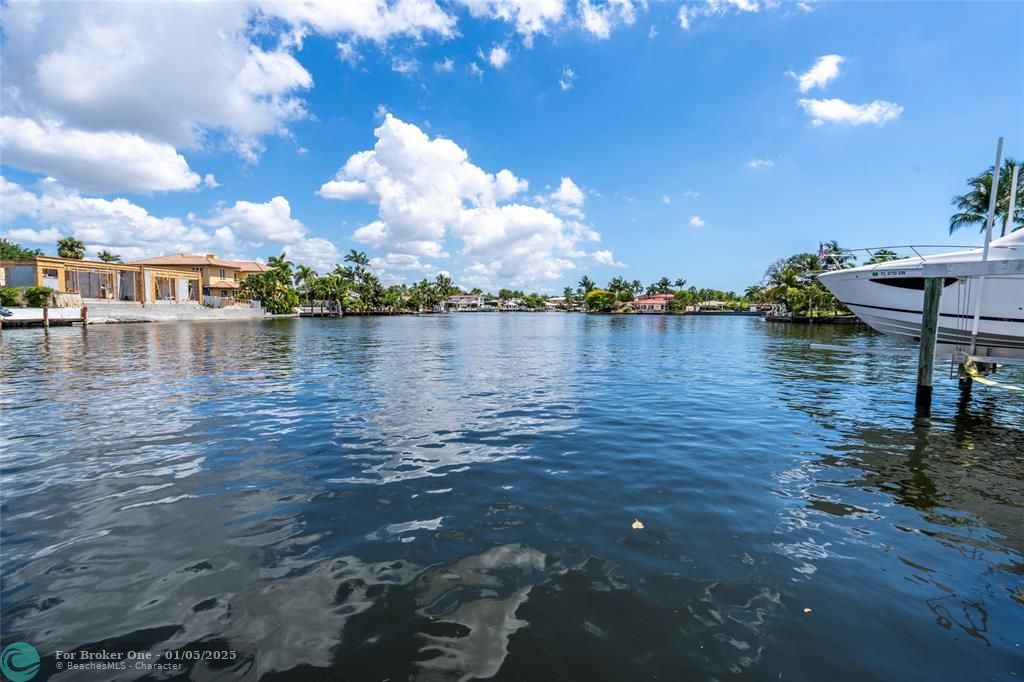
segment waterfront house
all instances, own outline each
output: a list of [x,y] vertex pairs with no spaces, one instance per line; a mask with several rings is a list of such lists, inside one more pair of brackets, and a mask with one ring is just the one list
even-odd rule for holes
[[566,301],[565,297],[548,297],[545,302],[545,306],[546,310],[554,310],[566,308]]
[[215,254],[200,255],[180,253],[131,261],[136,265],[142,265],[162,269],[186,269],[200,274],[202,282],[201,288],[203,295],[224,298],[237,298],[240,285],[248,276],[270,270],[269,266],[260,262],[225,259],[218,258]]
[[702,311],[720,311],[724,309],[726,304],[723,302],[715,300],[710,300],[699,303],[698,309]]
[[641,297],[633,301],[629,304],[635,311],[647,313],[662,313],[667,311],[669,302],[674,298],[674,294],[653,294],[653,295]]
[[483,295],[455,295],[448,297],[446,302],[449,309],[453,309],[457,311],[476,310],[482,309],[484,305],[484,299]]
[[[9,287],[27,287],[46,286],[58,294],[71,294],[71,300],[79,298],[87,305],[91,302],[118,303],[199,303],[200,276],[187,268],[152,268],[132,263],[117,263],[43,256],[36,256],[26,259],[0,261],[0,268],[3,272],[3,285]],[[58,301],[67,301],[69,297],[59,297]]]

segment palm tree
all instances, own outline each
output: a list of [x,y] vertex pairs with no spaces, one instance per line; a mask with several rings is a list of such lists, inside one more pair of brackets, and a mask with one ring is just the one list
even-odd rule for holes
[[584,275],[579,282],[578,285],[580,289],[583,293],[583,297],[584,297],[596,288],[596,283],[588,276]]
[[677,289],[681,289],[685,287],[687,280],[682,278],[677,278],[674,283],[674,285]]
[[656,282],[651,284],[647,289],[647,295],[672,293],[672,281],[665,277],[663,277]]
[[287,259],[286,252],[282,252],[281,256],[272,256],[268,258],[268,263],[273,270],[277,270],[282,274],[286,275],[289,282],[292,278],[292,266],[295,264]]
[[629,282],[623,278],[617,276],[612,279],[607,286],[606,289],[614,294],[615,294],[617,300],[622,301],[632,300],[632,288]]
[[[953,196],[951,203],[958,211],[951,216],[949,230],[950,234],[961,228],[979,224],[981,230],[985,229],[994,168],[990,167],[981,174],[968,179],[967,183],[970,189],[966,194]],[[1019,164],[1013,158],[1006,158],[1000,171],[999,184],[997,191],[995,215],[996,225],[1007,220],[1010,189],[1013,169]],[[1024,191],[1017,191],[1011,224],[1004,226],[1004,234],[1015,230],[1018,223],[1024,222]]]
[[822,247],[824,254],[824,262],[839,268],[843,268],[853,264],[850,262],[856,260],[855,256],[845,251],[835,239],[824,243]]
[[352,263],[357,266],[366,267],[369,265],[369,259],[365,252],[361,252],[354,249],[351,249],[349,253],[344,257],[344,261]]
[[297,288],[301,288],[306,295],[307,303],[310,303],[313,285],[318,276],[315,270],[306,265],[299,265],[296,270],[293,276],[293,280]]
[[101,261],[109,263],[119,263],[123,262],[121,256],[113,253],[107,250],[102,250],[97,253],[97,258]]
[[765,289],[762,285],[754,284],[747,287],[744,292],[744,296],[750,301],[754,303],[760,302],[765,293]]
[[57,241],[57,252],[59,257],[63,258],[83,260],[85,253],[85,247],[83,242],[72,237],[66,237]]
[[563,291],[563,296],[565,300],[565,306],[570,309],[574,304],[576,299],[575,292],[571,286],[566,286]]
[[879,249],[873,252],[871,259],[866,262],[867,265],[882,263],[898,259],[899,257],[896,253],[888,249]]
[[441,302],[446,301],[450,297],[454,295],[458,292],[458,288],[454,286],[452,278],[445,274],[437,274],[434,284],[434,287]]

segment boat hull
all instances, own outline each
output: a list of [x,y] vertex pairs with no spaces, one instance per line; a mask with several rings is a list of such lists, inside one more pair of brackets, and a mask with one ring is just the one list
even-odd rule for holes
[[[938,329],[938,342],[953,349],[967,350],[970,346],[975,306],[979,298],[979,290],[983,289],[975,355],[1024,359],[1024,278],[993,277],[987,279],[983,287],[975,280],[949,278],[944,280]],[[858,268],[821,274],[820,280],[840,301],[869,326],[884,334],[913,341],[919,341],[924,297],[920,266],[904,265],[888,269]]]

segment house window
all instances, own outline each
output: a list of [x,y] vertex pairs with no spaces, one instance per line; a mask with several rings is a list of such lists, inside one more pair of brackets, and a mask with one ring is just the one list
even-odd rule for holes
[[225,279],[226,277],[225,269],[221,268],[219,271],[219,276],[221,279]]
[[58,278],[58,273],[57,269],[53,268],[43,268],[42,273],[44,278]]

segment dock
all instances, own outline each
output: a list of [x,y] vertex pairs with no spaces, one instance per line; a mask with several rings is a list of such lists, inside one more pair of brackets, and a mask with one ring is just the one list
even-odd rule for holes
[[0,316],[0,330],[4,327],[25,327],[40,326],[44,327],[57,326],[69,326],[76,323],[86,325],[88,320],[88,307],[80,307],[54,308],[47,307],[37,308],[25,308],[15,307],[6,309],[12,314],[8,316]]
[[298,313],[299,317],[341,317],[343,314],[342,306],[337,302],[317,301],[306,305],[302,305],[298,306]]

